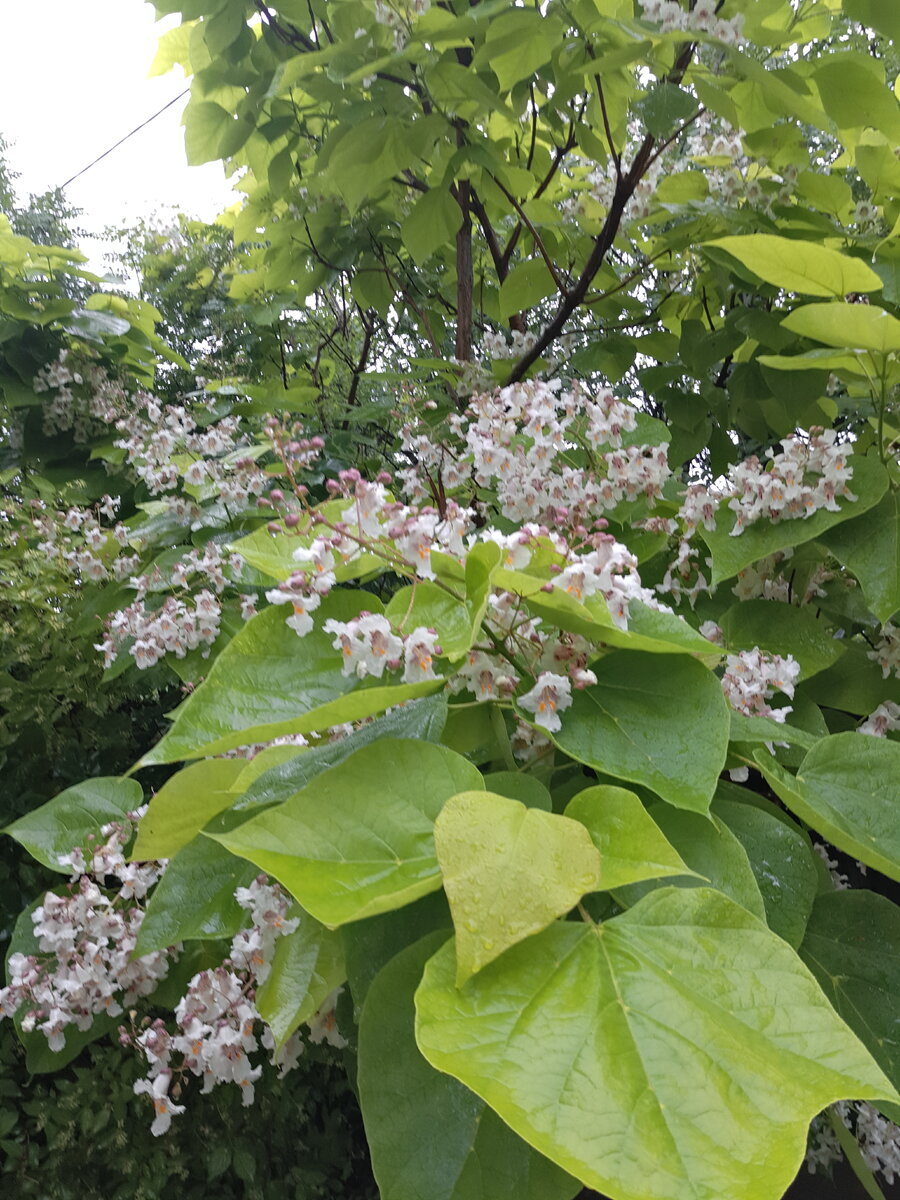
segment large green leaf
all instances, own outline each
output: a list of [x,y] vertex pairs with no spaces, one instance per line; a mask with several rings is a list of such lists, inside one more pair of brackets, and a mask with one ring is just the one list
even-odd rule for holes
[[[862,1040],[896,1088],[900,1082],[900,908],[882,895],[866,890],[849,889],[822,894],[816,898],[800,950],[801,955],[838,1013]],[[900,1119],[900,1106],[881,1104],[893,1121]]]
[[311,732],[349,721],[359,720],[392,706],[437,690],[443,685],[440,680],[414,684],[393,683],[390,678],[361,680],[342,674],[342,656],[333,648],[333,637],[321,628],[328,618],[346,622],[364,610],[377,611],[379,601],[369,593],[335,589],[316,612],[316,627],[302,639],[286,624],[287,614],[282,606],[267,608],[249,621],[217,658],[207,678],[176,711],[173,727],[141,761],[142,766],[216,754],[239,745],[267,740],[286,734]]
[[754,752],[755,761],[770,785],[789,809],[838,848],[896,880],[900,880],[900,822],[897,817],[897,791],[900,778],[900,743],[852,732],[845,732],[822,738],[806,755],[795,777],[763,751]]
[[574,693],[572,707],[562,714],[562,729],[552,736],[559,747],[575,759],[619,779],[646,785],[675,806],[706,812],[725,761],[729,731],[728,710],[717,678],[697,661],[685,655],[668,655],[626,651],[609,654],[594,665],[598,685]]
[[842,0],[844,12],[852,19],[860,22],[864,25],[872,27],[891,39],[900,40],[900,10],[893,0]]
[[765,905],[765,916],[770,928],[796,949],[802,940],[818,887],[818,872],[808,837],[797,828],[767,811],[748,803],[716,798],[713,804],[713,813],[727,826],[744,848]]
[[651,806],[649,814],[690,869],[688,876],[671,880],[654,877],[616,890],[615,899],[625,907],[631,907],[651,892],[671,885],[687,888],[702,887],[706,881],[759,918],[764,920],[766,911],[764,901],[746,851],[737,837],[719,817],[677,810],[658,803]]
[[313,1016],[325,1001],[346,979],[342,940],[339,934],[324,927],[307,913],[298,913],[295,907],[290,916],[300,918],[300,924],[294,932],[278,939],[272,959],[270,972],[257,991],[256,1004],[261,1016],[271,1029],[277,1046],[282,1046],[301,1023]]
[[248,859],[280,881],[309,913],[330,927],[397,908],[442,886],[433,840],[433,823],[445,801],[458,792],[482,789],[482,777],[475,767],[446,747],[409,740],[382,739],[355,752],[350,758],[313,779],[305,788],[283,804],[267,810],[229,832],[212,835],[232,852]]
[[786,723],[781,723],[771,718],[747,715],[733,710],[730,715],[730,742],[756,743],[785,742],[789,744],[809,748],[818,740],[818,736]]
[[435,742],[439,740],[447,719],[448,708],[444,698],[437,696],[412,701],[334,741],[305,750],[297,746],[289,759],[276,763],[254,778],[238,798],[233,797],[235,811],[242,811],[281,802],[298,792],[314,777],[343,761],[357,750],[382,738],[407,738]]
[[726,611],[719,620],[729,650],[749,650],[757,647],[766,652],[786,656],[790,654],[801,666],[801,678],[805,679],[832,665],[845,651],[845,643],[833,636],[834,630],[813,605],[798,607],[774,600],[751,599],[738,602]]
[[217,758],[194,763],[173,775],[152,798],[138,829],[138,835],[130,857],[136,861],[171,858],[197,834],[212,817],[231,806],[235,799],[230,788],[245,766],[244,760]]
[[715,531],[699,530],[700,534],[709,547],[713,562],[712,584],[717,585],[735,575],[741,570],[760,559],[788,547],[795,547],[819,537],[827,530],[844,521],[853,519],[872,508],[886,493],[889,481],[885,469],[877,459],[852,455],[849,462],[854,470],[849,490],[857,497],[854,501],[841,498],[839,513],[820,508],[811,517],[781,521],[774,524],[766,520],[756,522],[747,527],[738,536],[731,536],[736,515],[724,506],[719,507]]
[[720,238],[705,244],[722,250],[740,262],[759,278],[787,291],[803,294],[841,298],[852,292],[868,292],[882,289],[882,279],[860,259],[846,256],[819,243],[765,234],[751,234]]
[[142,802],[142,789],[135,781],[117,777],[96,777],[67,789],[43,805],[19,818],[2,831],[20,843],[37,861],[53,870],[69,874],[70,869],[58,860],[76,847],[86,848],[89,836],[101,839],[101,830],[104,825],[122,820],[128,812],[136,810]]
[[438,250],[442,248],[453,239],[463,219],[462,211],[447,189],[438,187],[430,190],[420,196],[404,219],[401,229],[401,236],[404,244],[416,264],[421,266]]
[[651,878],[692,874],[691,870],[665,836],[634,792],[613,786],[594,786],[579,792],[566,807],[564,814],[584,824],[600,854],[600,876],[598,890],[612,890]]
[[137,953],[145,954],[184,941],[196,939],[206,940],[230,937],[249,921],[247,912],[238,905],[234,895],[236,888],[248,886],[258,872],[243,859],[233,855],[206,837],[198,836],[176,854],[151,895],[137,941]]
[[516,947],[457,989],[453,945],[445,945],[429,962],[416,996],[418,1044],[427,1059],[484,1098],[523,1138],[592,1187],[617,1200],[778,1200],[803,1161],[809,1120],[828,1104],[841,1098],[898,1099],[865,1048],[838,1017],[795,952],[753,916],[718,892],[705,889],[663,889],[601,926],[560,922]]
[[348,982],[352,994],[357,1021],[372,982],[382,968],[402,950],[429,934],[442,930],[444,939],[452,934],[452,920],[445,892],[433,892],[402,908],[341,926]]
[[571,910],[584,894],[599,887],[600,858],[588,832],[577,820],[529,807],[512,799],[483,790],[458,793],[447,801],[434,824],[434,841],[456,933],[457,980],[460,984],[512,946]]
[[900,493],[889,491],[878,504],[861,517],[845,522],[831,530],[824,539],[834,556],[857,577],[871,611],[884,623],[900,608]]
[[360,1019],[358,1087],[373,1168],[382,1200],[570,1200],[581,1186],[519,1138],[480,1099],[451,1076],[434,1070],[424,1059],[415,1042],[413,998],[427,960],[446,938],[446,932],[429,935],[397,954],[377,975],[370,987]]
[[900,703],[900,679],[891,676],[884,680],[881,670],[868,658],[869,648],[865,642],[849,641],[844,655],[832,667],[799,686],[797,697],[804,695],[825,707],[838,709],[860,716],[866,716],[887,699]]
[[834,302],[829,304],[821,303],[806,305],[794,310],[782,323],[783,327],[793,332],[834,347],[873,352],[882,356],[900,350],[900,321],[883,309],[871,305]]

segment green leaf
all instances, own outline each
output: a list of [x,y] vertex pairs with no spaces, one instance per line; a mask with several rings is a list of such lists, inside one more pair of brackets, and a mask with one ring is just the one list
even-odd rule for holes
[[546,297],[556,293],[557,287],[542,257],[536,257],[515,266],[500,286],[500,317],[505,321],[515,314],[529,309]]
[[327,999],[346,979],[342,940],[339,934],[327,929],[308,914],[294,911],[290,915],[300,917],[300,924],[294,932],[278,939],[268,975],[257,991],[256,1002],[260,1015],[272,1031],[279,1050],[301,1023],[313,1016]]
[[191,99],[185,109],[183,120],[185,128],[185,150],[188,163],[193,166],[216,160],[220,157],[220,144],[234,123],[232,115],[220,105],[212,101],[202,101]]
[[844,11],[849,18],[875,29],[886,37],[900,42],[900,11],[893,0],[842,0]]
[[870,608],[883,624],[900,608],[900,494],[890,490],[878,504],[861,517],[846,522],[830,531],[824,539],[829,549],[857,578]]
[[438,187],[426,192],[419,197],[404,220],[401,229],[401,236],[404,244],[416,264],[422,266],[435,253],[453,240],[462,221],[462,211],[447,189]]
[[873,712],[880,704],[889,699],[900,704],[900,680],[893,676],[883,680],[881,673],[868,657],[869,647],[864,643],[850,641],[843,657],[831,668],[814,677],[807,683],[800,685],[797,695],[803,694],[820,704],[829,708],[840,709],[858,716],[865,716]]
[[762,751],[755,752],[754,759],[769,784],[789,809],[838,848],[895,880],[900,881],[900,823],[897,819],[897,782],[900,778],[900,743],[853,732],[843,732],[821,739],[806,755],[795,777]]
[[719,620],[729,650],[748,650],[757,647],[766,652],[784,656],[791,655],[801,666],[801,678],[805,679],[829,667],[840,658],[846,647],[842,640],[834,638],[832,628],[813,605],[798,607],[775,600],[749,599],[740,601],[727,610]]
[[809,1121],[828,1104],[840,1098],[898,1099],[861,1043],[841,1021],[793,950],[749,913],[716,891],[664,889],[599,927],[561,922],[513,948],[458,990],[452,942],[429,961],[416,997],[418,1045],[429,1062],[481,1095],[520,1136],[592,1188],[616,1197],[660,1200],[776,1200],[787,1188],[803,1160]]
[[657,85],[635,105],[635,110],[651,135],[657,138],[665,138],[675,129],[677,125],[695,112],[698,107],[697,100],[686,91],[670,82],[662,82]]
[[[658,803],[650,807],[649,812],[663,834],[690,868],[689,876],[670,882],[675,886],[687,888],[702,887],[705,880],[760,919],[765,920],[765,905],[746,851],[738,839],[718,817],[676,810]],[[649,893],[666,886],[669,881],[653,878],[616,890],[616,900],[625,907],[631,907]]]
[[335,589],[316,612],[316,628],[302,639],[287,625],[283,606],[271,606],[252,618],[218,656],[207,678],[176,711],[174,724],[160,742],[140,761],[142,766],[216,754],[227,749],[292,733],[306,733],[372,715],[392,706],[440,689],[442,680],[413,684],[392,683],[389,677],[362,681],[343,675],[341,654],[333,648],[333,636],[322,629],[325,619],[349,620],[363,610],[378,611],[378,600],[370,593]]
[[442,886],[433,841],[433,823],[444,802],[458,792],[482,788],[481,774],[469,762],[444,747],[409,740],[381,739],[316,778],[283,805],[265,811],[231,831],[212,835],[232,852],[246,858],[279,880],[312,915],[330,927],[397,908]]
[[255,778],[234,803],[234,809],[239,812],[284,801],[296,793],[316,776],[343,761],[360,748],[384,738],[405,738],[436,742],[440,740],[448,712],[446,700],[442,697],[429,697],[410,702],[386,715],[366,724],[339,740],[306,750],[294,746],[295,753],[287,760],[272,766]]
[[826,112],[841,130],[865,127],[874,128],[894,142],[900,137],[900,109],[891,90],[884,81],[883,66],[870,60],[864,62],[851,53],[830,53],[814,67],[812,77],[818,88]]
[[800,830],[766,811],[750,804],[716,798],[713,804],[713,811],[737,838],[746,852],[764,902],[766,919],[771,929],[796,949],[802,941],[818,886],[818,874],[809,839]]
[[60,865],[59,859],[77,847],[86,848],[89,836],[102,840],[101,830],[104,825],[122,820],[128,812],[136,810],[142,802],[142,789],[135,781],[117,777],[99,777],[88,780],[65,790],[48,802],[18,819],[3,830],[27,850],[36,860],[52,870],[69,874],[69,867]]
[[208,759],[191,765],[172,776],[152,798],[138,829],[138,835],[129,859],[134,861],[170,858],[195,837],[211,818],[234,803],[232,785],[247,764],[242,759]]
[[472,624],[466,604],[450,595],[442,588],[427,581],[419,581],[414,585],[400,588],[391,599],[384,613],[399,632],[408,634],[421,625],[437,632],[442,653],[452,658],[458,658],[465,654],[472,644],[473,636]]
[[[822,894],[816,898],[800,950],[800,954],[836,1010],[866,1046],[896,1088],[900,1082],[900,1012],[897,1005],[900,992],[900,908],[884,896],[867,890],[850,889]],[[896,1123],[900,1117],[900,1108],[895,1104],[881,1104],[884,1111]]]
[[203,836],[198,836],[175,855],[150,897],[138,937],[136,953],[147,954],[183,941],[229,938],[248,922],[248,916],[234,898],[235,889],[249,885],[258,873],[253,866]]
[[429,934],[442,930],[442,941],[452,934],[452,919],[444,891],[434,892],[402,908],[342,926],[340,932],[342,937],[349,985],[352,994],[357,1021],[372,982],[382,968],[401,951]]
[[706,812],[725,761],[729,730],[728,710],[717,678],[697,661],[685,655],[668,655],[626,651],[609,654],[594,665],[598,685],[574,692],[572,707],[562,714],[562,729],[552,736],[558,747],[575,759],[612,776],[649,787],[674,806]]
[[794,310],[781,323],[783,327],[799,335],[822,342],[829,346],[886,355],[900,350],[900,321],[885,310],[872,305],[833,302],[828,304],[808,304]]
[[736,515],[724,506],[719,507],[715,531],[710,532],[701,526],[699,532],[711,551],[713,563],[712,584],[716,586],[758,560],[788,547],[795,547],[819,537],[830,528],[864,513],[876,505],[888,489],[888,476],[878,459],[853,454],[849,460],[854,473],[849,483],[850,490],[858,498],[854,501],[839,499],[840,513],[821,508],[809,517],[782,521],[774,524],[768,521],[759,521],[748,526],[738,536],[731,536]]
[[548,788],[534,776],[518,771],[507,770],[488,773],[483,776],[484,785],[489,792],[518,801],[527,806],[548,812],[552,811],[552,799]]
[[679,875],[689,875],[693,873],[664,835],[635,792],[612,786],[594,786],[579,792],[567,806],[564,814],[585,825],[600,854],[600,878],[597,890],[609,891],[651,878]]
[[600,869],[600,858],[587,830],[576,820],[528,807],[514,800],[486,791],[468,791],[449,798],[434,823],[434,841],[456,932],[457,984],[461,984],[510,947],[571,910],[585,893],[597,889]]
[[358,1083],[365,1130],[381,1200],[492,1200],[571,1200],[581,1186],[520,1139],[481,1100],[451,1076],[434,1070],[424,1059],[415,1042],[413,998],[427,960],[446,938],[446,932],[429,935],[395,956],[377,975],[369,990],[360,1020]]
[[734,742],[760,743],[783,742],[809,749],[819,739],[816,735],[786,723],[781,723],[771,718],[746,715],[733,710],[730,714],[730,730],[729,741]]
[[720,238],[703,244],[721,249],[737,260],[759,278],[785,290],[802,294],[842,298],[852,292],[869,292],[882,289],[882,279],[860,259],[846,256],[819,243],[765,234],[751,234]]

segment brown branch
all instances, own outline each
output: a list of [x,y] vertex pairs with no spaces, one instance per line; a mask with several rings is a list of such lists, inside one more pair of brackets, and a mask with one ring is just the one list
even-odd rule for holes
[[470,361],[472,349],[474,274],[472,251],[472,226],[470,202],[471,187],[468,180],[460,180],[454,189],[456,198],[462,212],[463,220],[456,237],[457,307],[455,353],[459,362]]
[[[532,365],[561,334],[568,320],[584,300],[593,279],[599,270],[618,233],[627,205],[648,168],[655,145],[655,138],[648,133],[637,151],[628,173],[618,179],[607,217],[583,270],[575,284],[563,298],[552,321],[546,327],[534,344],[513,367],[506,382],[511,383],[521,380]],[[668,82],[679,83],[689,65],[695,49],[695,43],[688,43],[681,52],[667,78]]]
[[568,289],[559,276],[554,264],[537,230],[520,204],[498,178],[492,173],[491,178],[513,206],[519,217],[519,221],[527,229],[544,261],[559,293],[564,297],[568,294]]

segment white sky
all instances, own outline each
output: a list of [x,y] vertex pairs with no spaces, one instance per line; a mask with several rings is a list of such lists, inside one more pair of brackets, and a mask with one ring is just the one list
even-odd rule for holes
[[[26,0],[4,6],[2,55],[0,59],[0,132],[10,144],[8,162],[21,175],[16,184],[21,198],[61,184],[183,90],[186,85],[180,70],[149,80],[147,76],[160,32],[177,22],[172,17],[156,24],[153,6],[140,0]],[[158,212],[164,215],[180,210],[209,221],[236,198],[230,193],[221,164],[187,167],[180,122],[186,96],[67,188],[68,200],[84,210],[80,225],[91,232]],[[99,247],[84,245],[97,268]]]

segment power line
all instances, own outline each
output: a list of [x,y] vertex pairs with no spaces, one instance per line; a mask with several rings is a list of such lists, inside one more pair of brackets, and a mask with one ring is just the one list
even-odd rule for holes
[[190,88],[186,88],[155,113],[119,140],[115,144],[62,184],[58,190],[63,191],[73,182],[110,154],[125,142],[153,121],[169,108],[176,103],[190,92]]

